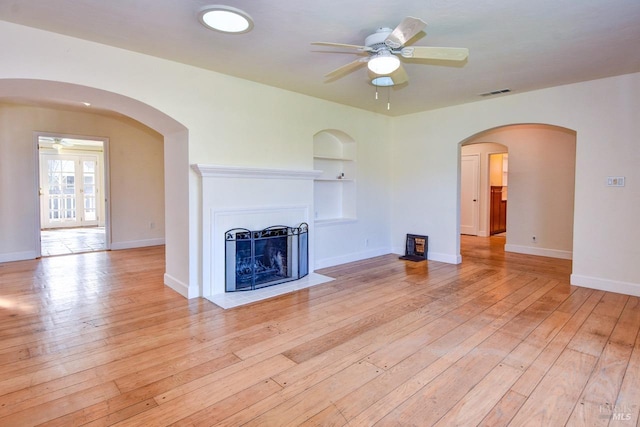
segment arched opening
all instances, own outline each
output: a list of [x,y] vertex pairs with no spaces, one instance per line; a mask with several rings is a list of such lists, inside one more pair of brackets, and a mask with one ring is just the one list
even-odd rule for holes
[[[81,85],[51,81],[27,79],[0,79],[0,101],[28,104],[79,112],[83,109],[98,114],[125,116],[150,128],[162,135],[164,142],[164,195],[166,201],[172,201],[164,205],[165,217],[166,270],[164,282],[184,296],[195,296],[190,288],[189,261],[189,197],[188,132],[183,125],[150,105],[119,94]],[[11,255],[17,260],[34,257],[35,249],[36,230],[39,224],[38,217],[37,197],[32,196],[37,188],[34,154],[26,154],[25,150],[32,150],[31,146],[23,149],[20,158],[16,159],[15,148],[8,144],[0,145],[0,154],[6,159],[14,159],[21,164],[17,171],[25,182],[33,188],[33,192],[19,200],[14,200],[14,204],[20,203],[22,214],[17,220],[20,224],[6,224],[2,226],[16,234],[14,241],[26,241],[27,249],[22,249]],[[10,140],[14,136],[5,133],[5,140]],[[7,186],[9,181],[2,179]]]
[[[572,259],[575,176],[576,132],[562,127],[544,124],[514,124],[487,130],[472,136],[461,142],[461,165],[465,155],[476,154],[480,161],[478,201],[478,236],[485,237],[492,235],[490,214],[491,196],[491,173],[489,161],[492,154],[508,152],[508,192],[504,201],[506,218],[505,227],[508,231],[505,243],[505,251],[567,259]],[[459,211],[462,219],[462,204],[459,199]],[[499,187],[507,187],[501,181]],[[464,184],[460,175],[460,186]]]

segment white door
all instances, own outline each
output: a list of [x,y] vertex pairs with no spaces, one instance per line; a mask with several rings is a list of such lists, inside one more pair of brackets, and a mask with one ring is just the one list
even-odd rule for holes
[[42,228],[78,227],[98,225],[98,212],[97,208],[98,194],[98,156],[48,154],[41,157],[40,171],[42,203]]
[[478,197],[479,191],[479,155],[475,154],[473,155],[465,155],[461,156],[461,190],[460,213],[460,230],[461,234],[478,235],[479,209],[479,201]]

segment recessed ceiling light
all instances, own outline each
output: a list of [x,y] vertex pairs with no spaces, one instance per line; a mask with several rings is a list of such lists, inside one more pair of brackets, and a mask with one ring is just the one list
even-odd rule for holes
[[245,33],[250,31],[253,27],[253,20],[246,12],[229,6],[221,5],[205,6],[199,13],[199,20],[207,28],[218,31],[228,33]]

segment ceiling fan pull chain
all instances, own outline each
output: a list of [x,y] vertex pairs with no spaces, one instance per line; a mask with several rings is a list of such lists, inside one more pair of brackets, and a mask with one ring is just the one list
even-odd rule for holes
[[390,108],[390,87],[387,88],[388,93],[387,100],[387,109],[389,112]]

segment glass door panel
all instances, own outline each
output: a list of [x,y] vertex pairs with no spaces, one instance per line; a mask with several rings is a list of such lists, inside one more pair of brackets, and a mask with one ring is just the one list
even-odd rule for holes
[[47,195],[48,214],[46,220],[48,227],[65,226],[72,226],[76,225],[77,218],[76,203],[76,178],[75,161],[72,159],[56,158],[58,159],[47,159],[47,185],[45,194]]
[[82,177],[83,187],[81,191],[83,202],[83,213],[82,217],[83,225],[97,225],[98,218],[97,211],[97,199],[96,172],[97,161],[94,159],[82,159]]
[[98,204],[99,174],[97,160],[97,156],[61,155],[44,155],[41,164],[41,172],[42,216],[43,228],[77,227],[98,225],[99,215]]

